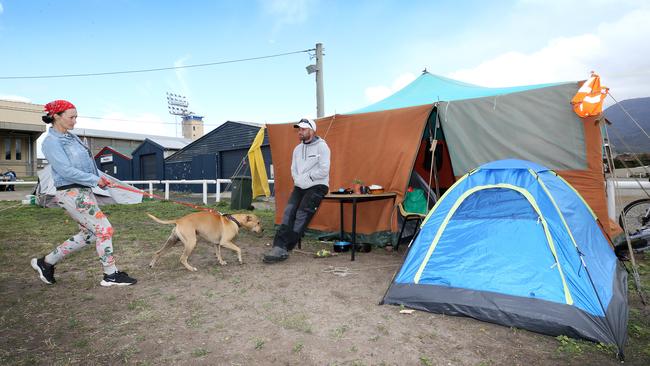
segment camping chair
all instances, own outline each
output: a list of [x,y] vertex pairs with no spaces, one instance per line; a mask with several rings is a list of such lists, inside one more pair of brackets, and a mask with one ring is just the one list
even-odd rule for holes
[[401,201],[398,205],[399,212],[403,219],[403,221],[397,241],[394,249],[397,251],[402,238],[403,233],[406,226],[409,221],[416,221],[416,227],[412,237],[415,237],[419,231],[421,221],[427,216],[425,214],[409,212],[406,211]]

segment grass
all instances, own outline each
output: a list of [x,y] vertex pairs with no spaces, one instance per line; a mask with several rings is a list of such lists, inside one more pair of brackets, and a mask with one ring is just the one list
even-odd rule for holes
[[136,311],[140,311],[149,309],[151,307],[147,302],[145,299],[137,299],[128,303],[127,307],[129,310]]
[[192,357],[198,358],[203,357],[209,354],[209,351],[203,348],[196,348],[191,352]]
[[80,321],[73,316],[70,316],[68,320],[68,327],[69,329],[73,329],[77,328],[80,324]]
[[[227,311],[215,309],[224,293],[244,299],[253,297],[255,288],[265,293],[266,286],[257,285],[243,272],[247,267],[214,265],[201,272],[221,279],[212,287],[194,289],[196,304],[188,304],[188,294],[178,289],[185,288],[184,281],[198,275],[187,273],[178,263],[177,255],[161,258],[160,268],[153,272],[146,267],[148,254],[157,250],[168,237],[171,227],[153,222],[144,213],[149,212],[163,219],[176,218],[195,210],[167,202],[147,201],[137,205],[113,205],[103,207],[115,229],[114,244],[119,267],[165,278],[148,287],[144,280],[141,287],[96,291],[101,274],[93,248],[88,248],[72,255],[66,262],[63,281],[55,287],[33,286],[32,280],[15,286],[10,296],[0,293],[0,329],[7,330],[6,340],[0,340],[0,364],[79,364],[98,348],[102,357],[113,357],[115,363],[142,364],[175,363],[182,359],[207,357],[203,362],[217,356],[200,343],[181,348],[173,345],[164,356],[152,355],[149,351],[157,336],[178,329],[184,334],[200,335],[207,331],[217,334],[215,339],[230,343],[238,337],[231,330],[230,311],[235,318],[244,313],[251,302],[228,307]],[[0,288],[14,279],[22,280],[34,274],[23,259],[45,254],[79,229],[60,209],[47,209],[31,206],[12,207],[18,202],[0,201],[0,210],[7,208],[0,217]],[[321,334],[325,340],[355,339],[361,333],[372,346],[380,347],[400,333],[391,327],[392,314],[377,315],[378,322],[370,325],[370,333],[351,332],[351,325],[339,320],[323,330],[315,329],[318,313],[275,311],[276,307],[284,309],[293,302],[280,291],[251,303],[269,320],[278,327],[280,332],[293,331],[292,337],[308,338],[287,345],[285,352],[293,357],[311,357],[313,350],[304,344],[313,344]],[[630,308],[628,328],[629,340],[626,346],[626,359],[633,364],[644,364],[639,360],[650,360],[650,308],[641,305],[630,275]],[[612,346],[558,337],[556,346],[551,342],[550,356],[559,363],[581,364],[594,354],[613,354]],[[274,212],[255,210],[264,223],[265,232],[262,237],[247,231],[241,231],[242,241],[269,243],[274,233]],[[20,350],[32,324],[46,324],[45,336],[31,343],[29,356]],[[247,347],[255,349],[260,356],[272,349],[265,343],[273,338],[267,334],[253,333]],[[443,330],[426,332],[413,330],[413,337],[423,344],[434,344],[446,338]],[[650,255],[638,259],[640,277],[645,290],[650,290]],[[412,360],[423,365],[433,364],[432,353],[419,349]],[[341,350],[351,356],[357,352],[360,359],[364,351],[358,338],[359,348],[345,343]],[[209,206],[225,212],[231,212],[226,202]],[[509,333],[516,333],[517,337],[527,337],[527,333],[513,328]],[[303,245],[316,248],[319,243],[304,241]],[[350,360],[342,364],[363,364],[358,360]],[[110,304],[110,312],[97,304]],[[497,364],[497,361],[484,361],[480,364]],[[76,301],[75,306],[69,306],[71,297]],[[41,298],[49,299],[47,304],[40,303]],[[165,260],[175,265],[165,267]],[[61,296],[66,291],[72,296]]]
[[571,355],[581,355],[584,351],[583,346],[581,341],[563,335],[555,337],[559,344],[556,350],[556,352]]
[[303,314],[292,314],[276,319],[272,319],[273,322],[286,329],[299,331],[308,334],[312,333],[312,327],[308,320],[307,315]]
[[123,363],[128,364],[131,360],[135,354],[139,353],[140,349],[134,346],[130,345],[123,349],[120,354],[121,357],[120,357]]
[[349,326],[347,325],[343,325],[336,328],[332,331],[332,338],[338,339],[342,339],[344,334],[349,330]]
[[264,346],[265,342],[266,341],[260,338],[256,338],[255,340],[254,338],[254,346],[255,350],[261,350]]
[[190,315],[190,318],[186,320],[186,324],[188,328],[198,328],[202,325],[203,321],[202,316],[198,313],[194,311],[192,311]]
[[294,353],[299,353],[303,350],[304,346],[304,343],[300,341],[301,342],[298,342],[293,346],[292,351]]
[[89,343],[87,339],[81,339],[74,341],[73,346],[77,348],[87,348],[89,345]]

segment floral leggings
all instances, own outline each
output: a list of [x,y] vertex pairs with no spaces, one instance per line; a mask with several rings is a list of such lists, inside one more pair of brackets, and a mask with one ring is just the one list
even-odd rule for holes
[[65,209],[69,216],[79,224],[80,232],[65,241],[46,256],[45,261],[51,264],[55,264],[66,256],[94,242],[100,260],[106,274],[113,274],[117,269],[114,262],[112,242],[113,228],[103,212],[98,207],[96,198],[90,188],[71,188],[57,191],[55,198],[58,205]]

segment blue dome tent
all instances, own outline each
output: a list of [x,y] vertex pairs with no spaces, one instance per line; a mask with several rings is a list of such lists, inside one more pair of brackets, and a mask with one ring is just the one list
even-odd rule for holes
[[463,176],[441,198],[422,223],[420,232],[413,242],[405,260],[386,293],[383,302],[438,313],[464,316],[504,325],[517,327],[551,335],[563,335],[616,345],[621,356],[626,339],[628,313],[626,272],[619,263],[593,212],[573,187],[553,171],[528,161],[510,159],[487,163]]

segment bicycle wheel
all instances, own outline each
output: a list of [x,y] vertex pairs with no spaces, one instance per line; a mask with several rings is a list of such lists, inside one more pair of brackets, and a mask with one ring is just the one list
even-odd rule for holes
[[619,225],[629,233],[635,232],[643,227],[647,222],[646,215],[650,207],[650,199],[646,198],[633,201],[624,207],[619,218]]

